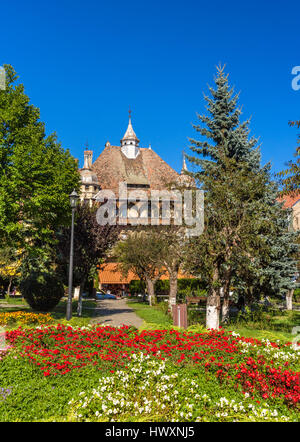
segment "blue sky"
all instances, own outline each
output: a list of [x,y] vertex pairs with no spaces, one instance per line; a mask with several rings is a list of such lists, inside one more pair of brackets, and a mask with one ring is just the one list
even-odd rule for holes
[[287,160],[291,159],[296,145],[297,129],[288,127],[289,119],[300,119],[300,92],[292,89],[292,68],[300,65],[299,36],[300,2],[256,0],[249,2],[216,0],[209,2],[199,0],[104,1],[81,0],[23,1],[1,3],[0,34],[0,64],[11,63],[18,73],[32,102],[41,109],[41,119],[46,122],[47,133],[56,131],[61,142],[81,163],[86,140],[98,157],[108,139],[111,144],[118,144],[127,127],[129,105],[132,110],[133,126],[143,148],[149,145],[177,170],[181,168],[182,150],[188,148],[188,138],[195,135],[190,123],[196,122],[196,112],[202,113],[204,109],[203,92],[207,92],[207,85],[212,84],[216,64],[225,64],[232,85],[239,91],[245,119],[252,115],[252,134],[261,138],[263,163],[271,161],[274,171],[281,170]]

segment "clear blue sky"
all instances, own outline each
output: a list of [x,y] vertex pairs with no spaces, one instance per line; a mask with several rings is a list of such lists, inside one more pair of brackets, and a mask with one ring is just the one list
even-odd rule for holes
[[189,146],[187,137],[195,135],[191,125],[196,119],[196,112],[202,113],[204,109],[203,92],[207,92],[207,84],[212,84],[215,66],[220,63],[226,63],[231,82],[241,94],[240,101],[246,118],[252,115],[251,132],[261,138],[263,162],[271,161],[275,172],[282,169],[286,160],[291,159],[296,145],[297,129],[288,127],[288,119],[300,119],[300,91],[291,89],[292,67],[300,65],[299,34],[300,5],[298,1],[265,0],[246,2],[239,1],[165,0],[138,1],[64,0],[25,1],[17,0],[13,2],[2,2],[0,10],[0,64],[11,63],[18,73],[32,102],[41,109],[41,119],[46,122],[47,133],[56,131],[64,147],[68,147],[73,155],[81,160],[86,139],[97,157],[108,139],[111,144],[118,144],[127,127],[129,105],[132,109],[133,126],[144,147],[149,145],[177,170],[181,169],[181,151]]

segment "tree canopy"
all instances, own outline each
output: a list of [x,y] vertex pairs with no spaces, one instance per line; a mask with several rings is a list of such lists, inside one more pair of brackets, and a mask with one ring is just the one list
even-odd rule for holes
[[79,189],[79,176],[77,163],[68,150],[63,149],[55,134],[46,135],[45,125],[40,119],[40,112],[38,108],[31,104],[29,98],[25,93],[24,85],[19,82],[16,73],[11,65],[5,65],[6,77],[6,90],[0,90],[0,237],[2,242],[16,246],[37,256],[45,254],[45,250],[52,245],[55,240],[55,232],[60,226],[69,224],[71,213],[69,205],[69,195],[74,188]]

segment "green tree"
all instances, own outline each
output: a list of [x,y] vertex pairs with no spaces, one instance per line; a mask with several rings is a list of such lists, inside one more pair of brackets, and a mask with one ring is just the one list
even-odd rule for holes
[[234,276],[242,262],[244,268],[249,267],[252,257],[260,253],[266,246],[264,238],[259,235],[264,226],[262,217],[265,207],[261,203],[266,184],[266,176],[249,170],[247,164],[238,163],[235,159],[223,159],[223,167],[215,170],[214,175],[205,177],[202,186],[205,193],[205,225],[203,234],[190,240],[186,253],[186,260],[185,269],[195,276],[206,281],[208,286],[207,310],[206,321],[207,328],[219,328],[219,315],[221,307],[220,289],[223,288],[224,302],[223,320],[227,319],[229,294]]
[[6,78],[6,90],[0,90],[0,239],[6,244],[21,247],[30,258],[38,262],[41,256],[46,257],[55,241],[55,232],[60,226],[69,224],[70,220],[69,195],[73,188],[79,189],[79,177],[77,163],[68,150],[64,150],[58,141],[55,134],[46,136],[44,123],[40,121],[40,114],[39,109],[32,105],[24,90],[24,86],[18,82],[18,78],[13,68],[5,64]]
[[[285,195],[298,193],[300,188],[300,136],[299,134],[295,155],[294,153],[295,161],[290,160],[287,164],[288,168],[276,175],[280,178],[280,182],[283,187],[281,194]],[[292,127],[296,127],[300,128],[300,120],[298,121],[290,121],[289,124]]]
[[[195,156],[187,157],[198,169],[193,175],[205,192],[205,212],[206,222],[204,236],[196,241],[196,253],[200,256],[202,246],[205,259],[201,264],[201,271],[210,286],[206,322],[218,326],[218,311],[220,307],[220,288],[223,287],[224,298],[223,307],[223,316],[228,318],[229,297],[230,287],[233,280],[241,282],[241,278],[251,269],[251,276],[257,279],[261,271],[262,260],[258,256],[264,256],[266,265],[265,272],[276,273],[278,279],[282,277],[282,271],[286,271],[285,278],[296,268],[291,260],[290,265],[276,268],[275,261],[280,259],[275,253],[278,243],[274,237],[276,215],[288,219],[288,214],[277,204],[269,174],[270,166],[260,167],[260,150],[255,137],[250,137],[249,120],[240,123],[241,110],[237,105],[239,96],[229,87],[228,78],[223,68],[219,66],[215,80],[216,89],[210,88],[211,97],[206,97],[208,115],[198,115],[199,124],[193,127],[200,135],[200,140],[191,139],[191,149]],[[284,238],[281,245],[285,250],[286,255],[290,254],[289,245],[290,237],[284,236],[287,226],[281,223],[281,232]],[[206,234],[208,245],[202,244]],[[248,208],[253,208],[252,218]],[[208,317],[210,313],[213,318],[211,322]],[[255,182],[258,188],[252,187]],[[242,226],[237,236],[237,231]],[[232,242],[234,237],[236,242]]]
[[154,289],[155,283],[165,272],[164,264],[163,260],[164,256],[164,245],[161,239],[160,235],[153,235],[153,230],[137,229],[136,231],[128,233],[124,239],[118,242],[114,250],[113,255],[118,263],[124,276],[127,276],[129,271],[131,271],[138,276],[141,280],[146,282],[150,305],[155,304],[155,293]]
[[22,251],[11,247],[6,246],[0,250],[0,275],[3,279],[8,281],[8,285],[6,295],[8,299],[10,296],[10,291],[13,281],[18,279],[20,273],[19,273],[21,265],[21,259]]
[[[74,234],[73,280],[75,286],[80,286],[80,296],[81,296],[83,288],[88,279],[94,277],[97,270],[97,266],[113,246],[117,240],[120,233],[120,226],[108,225],[102,226],[97,223],[96,214],[96,207],[91,208],[86,205],[79,205],[76,209],[75,215]],[[55,249],[57,272],[66,285],[68,284],[69,257],[70,251],[70,228],[67,226],[59,228],[56,235],[57,243]]]

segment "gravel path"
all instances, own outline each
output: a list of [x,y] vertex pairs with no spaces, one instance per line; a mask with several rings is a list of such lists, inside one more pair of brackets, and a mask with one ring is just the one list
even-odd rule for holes
[[143,320],[136,315],[133,309],[128,306],[125,299],[119,299],[115,300],[111,299],[109,300],[98,300],[94,313],[95,317],[93,318],[91,322],[106,325],[113,326],[130,325],[134,326],[138,328],[143,324]]

